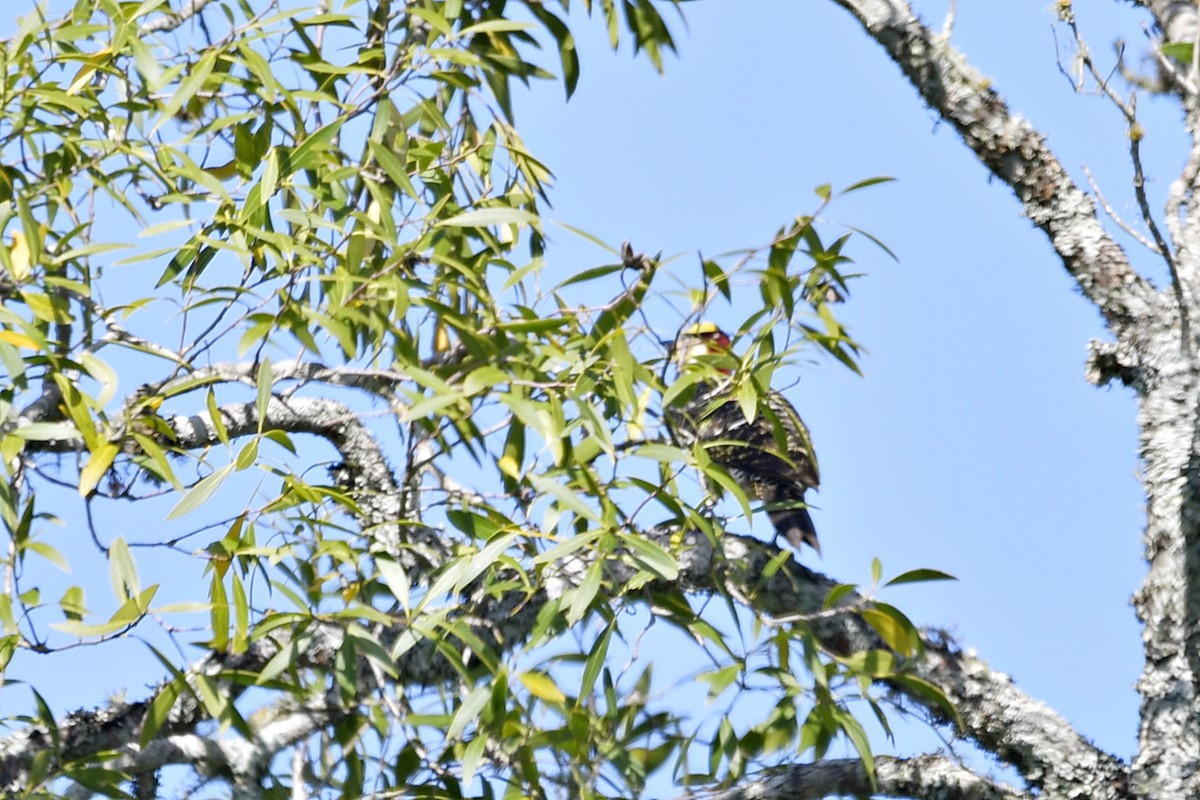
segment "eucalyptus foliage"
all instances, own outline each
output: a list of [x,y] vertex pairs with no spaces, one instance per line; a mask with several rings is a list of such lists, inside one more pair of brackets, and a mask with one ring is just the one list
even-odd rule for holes
[[[734,322],[737,363],[723,364],[748,415],[766,391],[821,354],[856,370],[857,346],[837,320],[834,303],[847,294],[850,234],[825,230],[818,215],[837,196],[829,187],[762,246],[721,259],[662,259],[621,246],[601,265],[550,263],[545,212],[551,172],[523,143],[514,122],[512,94],[531,82],[557,78],[570,96],[581,71],[570,26],[596,23],[662,70],[675,7],[643,0],[562,2],[459,0],[322,4],[81,0],[71,8],[29,10],[1,46],[0,125],[0,360],[0,513],[7,536],[0,607],[4,710],[26,706],[0,744],[0,780],[7,795],[228,792],[240,797],[305,795],[569,797],[640,796],[650,779],[694,790],[731,785],[762,768],[821,756],[843,736],[873,769],[863,712],[888,727],[880,685],[920,696],[940,720],[954,717],[940,689],[904,667],[925,646],[911,621],[870,592],[836,587],[818,613],[767,612],[763,603],[789,586],[823,585],[788,552],[736,535],[756,509],[703,450],[671,442],[661,412],[714,364],[678,378],[668,344],[685,325],[712,314]],[[55,720],[53,687],[39,681],[39,658],[74,652],[82,676],[123,657],[113,646],[135,636],[162,679]],[[707,706],[684,704],[654,676],[653,651],[677,654],[675,680],[707,691]],[[875,637],[869,650],[838,645],[821,624],[853,615]],[[712,509],[697,474],[732,497]],[[726,561],[733,543],[749,554],[743,564]],[[942,577],[918,570],[892,582]]]

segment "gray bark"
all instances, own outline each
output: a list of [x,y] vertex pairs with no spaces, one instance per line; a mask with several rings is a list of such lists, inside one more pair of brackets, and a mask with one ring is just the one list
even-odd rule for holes
[[[924,654],[910,665],[912,673],[941,685],[960,712],[964,736],[1018,769],[1043,797],[1127,797],[1110,789],[1123,785],[1128,773],[1119,760],[1095,747],[1052,710],[1026,694],[976,656],[961,650],[945,632],[927,631]],[[209,739],[195,730],[204,716],[190,697],[180,697],[161,736],[143,750],[136,746],[150,699],[135,703],[116,702],[100,710],[72,715],[58,726],[65,756],[102,748],[123,753],[119,765],[134,774],[169,764],[189,764],[206,772],[244,779],[301,736],[304,725],[333,720],[351,710],[332,706],[299,710],[285,707],[265,720],[252,748]],[[845,612],[831,613],[823,608],[825,598],[838,582],[797,565],[779,570],[764,584],[764,567],[781,553],[779,548],[748,537],[725,535],[717,551],[703,534],[694,532],[683,535],[678,583],[689,592],[739,597],[770,619],[810,617],[823,646],[838,654],[885,646],[872,629],[852,610],[862,599],[850,596]],[[475,635],[500,649],[518,647],[526,640],[544,604],[572,587],[585,573],[592,554],[573,557],[545,579],[546,589],[513,608],[511,599],[473,592],[450,615],[471,625]],[[1034,797],[1033,793],[1005,786],[941,755],[905,760],[879,759],[878,782],[885,796],[956,799]],[[734,797],[787,798],[863,793],[867,783],[858,761],[796,767],[774,778],[754,782]],[[436,685],[455,676],[454,668],[431,641],[405,639],[410,633],[401,625],[380,634],[393,652],[404,651],[397,661],[400,686]],[[21,787],[33,758],[51,735],[36,725],[0,740],[0,790]],[[235,655],[212,654],[193,666],[189,674],[219,675],[224,670],[260,670],[290,641],[285,635],[253,642],[247,652]],[[344,630],[333,624],[313,625],[295,659],[298,667],[331,665],[343,642]],[[628,581],[634,570],[614,559],[607,564],[612,581]],[[907,698],[937,717],[941,709],[918,694]],[[368,669],[361,672],[361,692],[380,691]],[[657,529],[644,534],[665,546],[676,532]],[[234,697],[242,689],[222,682],[222,688]]]
[[[1143,626],[1145,662],[1137,688],[1141,695],[1140,747],[1127,772],[1115,761],[1097,771],[1089,764],[1070,765],[1068,757],[1044,766],[1011,759],[1028,781],[1052,780],[1046,787],[1054,796],[1183,798],[1200,796],[1200,705],[1196,698],[1200,669],[1200,575],[1198,476],[1200,461],[1200,372],[1193,335],[1200,294],[1200,203],[1196,202],[1200,147],[1194,145],[1187,167],[1171,189],[1165,223],[1173,241],[1159,249],[1172,273],[1173,285],[1158,291],[1133,269],[1124,253],[1106,231],[1092,200],[1072,179],[1030,123],[1008,109],[998,94],[950,43],[922,23],[903,0],[835,0],[855,16],[869,35],[885,49],[928,105],[955,128],[978,159],[1014,192],[1027,216],[1045,233],[1071,277],[1100,311],[1115,342],[1093,345],[1087,376],[1097,384],[1116,378],[1134,389],[1138,398],[1143,483],[1148,500],[1144,542],[1149,571],[1133,602]],[[1196,42],[1196,3],[1167,0],[1141,1],[1168,42]],[[1192,64],[1172,86],[1181,101],[1187,127],[1197,142],[1196,66]],[[1136,134],[1130,137],[1137,189],[1138,174]],[[1017,716],[1010,723],[1022,728],[1033,720]]]
[[[927,632],[924,653],[908,665],[914,674],[940,686],[960,711],[964,736],[1018,772],[1025,786],[1008,788],[941,754],[877,761],[879,791],[889,796],[922,798],[1125,797],[1200,798],[1200,541],[1200,478],[1200,370],[1186,322],[1200,318],[1194,298],[1200,297],[1200,147],[1171,191],[1165,223],[1172,240],[1161,254],[1170,259],[1175,284],[1160,291],[1136,272],[1099,217],[1095,203],[1070,175],[1035,128],[1017,114],[951,44],[920,21],[903,0],[834,0],[853,14],[896,63],[927,104],[953,126],[979,160],[1016,195],[1029,219],[1046,234],[1068,272],[1104,318],[1114,341],[1094,345],[1087,375],[1096,383],[1117,379],[1138,393],[1143,481],[1148,499],[1145,543],[1149,572],[1134,601],[1144,628],[1145,665],[1138,686],[1143,701],[1138,753],[1129,763],[1100,750],[1058,714],[941,632]],[[334,705],[274,709],[269,719],[255,726],[256,741],[226,740],[200,732],[201,713],[193,698],[180,698],[158,738],[143,749],[137,745],[149,698],[68,715],[53,732],[35,723],[0,740],[0,790],[20,790],[36,754],[57,737],[65,758],[105,750],[121,754],[116,765],[137,774],[178,762],[228,777],[237,797],[257,797],[259,774],[282,750],[350,710]],[[359,524],[378,555],[394,558],[418,578],[449,555],[432,530],[396,522],[405,518],[403,492],[379,444],[353,411],[335,401],[281,394],[268,403],[266,426],[325,438],[344,460],[335,478],[361,502]],[[763,587],[762,570],[778,549],[736,536],[725,537],[716,553],[703,535],[686,534],[679,583],[690,592],[730,594],[770,617],[809,615],[824,647],[840,653],[883,644],[852,611],[830,614],[821,609],[833,582],[802,567],[778,571]],[[545,590],[516,606],[479,593],[455,611],[479,638],[501,650],[524,642],[542,605],[586,572],[573,562],[545,581]],[[794,766],[713,799],[817,797],[870,791],[857,760]],[[436,685],[454,672],[436,648],[398,627],[380,632],[396,653],[400,682],[407,686]],[[391,401],[388,387],[402,376],[305,366],[275,366],[274,381],[313,381],[360,388]],[[289,640],[263,638],[239,655],[211,654],[192,666],[191,675],[218,676],[223,669],[261,669]],[[1169,41],[1195,41],[1198,29],[1195,3],[1172,0],[1140,1]],[[328,666],[342,645],[342,628],[315,624],[295,657],[299,665]],[[168,419],[181,447],[203,448],[219,441],[213,419],[203,413]],[[253,403],[224,407],[220,414],[231,437],[254,434],[260,426]],[[1189,130],[1198,131],[1194,73],[1175,84]],[[226,381],[252,381],[252,364],[212,366],[203,376]],[[20,425],[53,417],[57,397],[27,408]],[[378,690],[379,678],[363,664],[361,690]],[[915,693],[908,698],[939,719],[942,709]],[[180,21],[205,3],[189,3]],[[648,531],[646,536],[666,538],[670,532]],[[75,446],[47,442],[45,450]],[[619,563],[609,565],[619,581]]]
[[697,795],[704,800],[767,800],[771,798],[787,798],[791,800],[818,800],[833,794],[853,793],[858,796],[937,798],[941,800],[1019,800],[1033,796],[1000,785],[963,767],[951,758],[941,755],[926,755],[910,759],[878,758],[875,765],[876,773],[875,787],[871,785],[859,760],[831,760],[793,766],[774,774],[732,789]]

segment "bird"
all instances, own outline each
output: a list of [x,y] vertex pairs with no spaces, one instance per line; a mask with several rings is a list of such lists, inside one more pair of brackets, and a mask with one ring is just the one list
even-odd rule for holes
[[[681,443],[704,446],[710,459],[726,469],[746,495],[761,500],[777,533],[798,549],[806,543],[820,554],[820,547],[814,525],[805,503],[805,491],[819,488],[819,473],[809,431],[790,402],[777,390],[769,390],[757,400],[753,419],[748,419],[737,399],[730,370],[718,367],[715,379],[704,378],[680,395],[677,405],[667,411],[668,423]],[[683,372],[706,356],[730,354],[731,338],[712,322],[700,322],[684,330],[675,341],[674,361]]]

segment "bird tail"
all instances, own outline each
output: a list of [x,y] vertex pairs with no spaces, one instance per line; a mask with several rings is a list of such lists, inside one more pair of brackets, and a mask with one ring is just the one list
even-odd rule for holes
[[776,497],[764,500],[770,518],[778,535],[782,536],[798,549],[804,544],[810,545],[820,556],[820,547],[814,524],[803,501],[803,492],[785,490],[773,492]]

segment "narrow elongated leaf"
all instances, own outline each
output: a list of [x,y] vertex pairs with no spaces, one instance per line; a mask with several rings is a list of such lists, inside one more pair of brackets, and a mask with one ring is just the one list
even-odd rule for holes
[[534,213],[520,209],[512,208],[495,207],[474,210],[462,213],[450,218],[439,222],[440,227],[485,227],[510,224],[532,224],[538,222],[540,217]]
[[106,442],[90,453],[87,464],[81,469],[78,490],[80,495],[86,497],[94,490],[99,480],[109,469],[119,451],[117,445],[110,442]]
[[110,575],[110,579],[114,594],[120,602],[125,602],[139,592],[138,578],[136,568],[129,549],[123,537],[118,537],[110,546],[108,555]]
[[176,505],[167,516],[167,520],[177,519],[191,512],[207,502],[234,469],[235,464],[229,464],[208,475],[192,487]]
[[263,430],[267,417],[268,407],[271,399],[272,385],[272,369],[270,359],[264,356],[259,366],[256,381],[256,405],[258,428],[260,434]]
[[536,697],[549,703],[563,703],[567,700],[565,694],[560,690],[552,677],[544,672],[524,672],[517,675],[519,681]]
[[678,577],[679,566],[675,558],[656,543],[636,535],[622,535],[622,540],[631,549],[634,559],[643,567],[651,570],[659,577],[666,580],[674,580]]
[[471,692],[453,716],[446,733],[447,738],[458,739],[466,727],[477,719],[479,714],[487,704],[491,696],[491,690],[489,684],[480,682]]
[[925,568],[920,568],[905,572],[886,582],[884,586],[891,586],[917,582],[938,581],[946,580],[953,581],[959,580],[955,576],[938,570]]
[[17,427],[12,433],[18,437],[30,441],[60,441],[83,438],[78,429],[69,423],[55,423],[39,422]]
[[411,583],[403,567],[390,559],[378,558],[375,563],[378,570],[388,587],[399,602],[406,613],[410,612],[410,597]]
[[597,560],[590,565],[581,582],[572,595],[567,615],[567,622],[572,625],[579,621],[588,611],[600,588],[602,581],[603,561]]
[[833,715],[842,730],[854,745],[860,757],[861,761],[872,787],[875,787],[875,764],[868,737],[858,720],[851,714],[839,708],[833,709]]
[[613,634],[616,629],[616,618],[614,617],[597,638],[590,651],[586,660],[581,680],[580,689],[576,701],[576,708],[581,707],[591,695],[596,681],[607,657],[608,650]]

